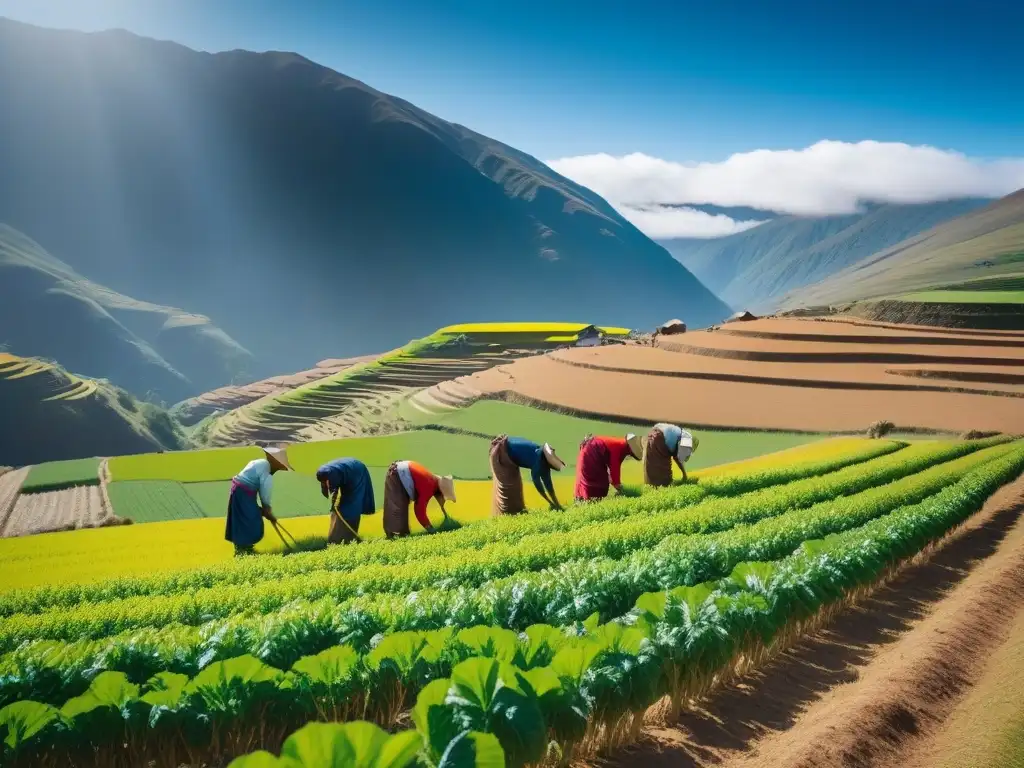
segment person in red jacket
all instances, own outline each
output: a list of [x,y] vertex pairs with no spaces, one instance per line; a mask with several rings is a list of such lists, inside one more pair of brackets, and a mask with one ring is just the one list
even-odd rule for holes
[[608,494],[610,484],[617,492],[622,493],[621,476],[621,465],[627,456],[640,461],[642,454],[642,441],[637,435],[630,433],[623,438],[587,436],[581,444],[577,462],[575,490],[574,494],[577,501],[605,498]]
[[411,461],[400,461],[391,464],[385,477],[383,511],[383,528],[388,539],[406,536],[410,533],[408,510],[410,501],[414,503],[414,513],[421,526],[430,533],[435,532],[426,511],[430,499],[436,499],[446,517],[445,502],[456,502],[454,484],[452,476],[437,476],[419,463]]

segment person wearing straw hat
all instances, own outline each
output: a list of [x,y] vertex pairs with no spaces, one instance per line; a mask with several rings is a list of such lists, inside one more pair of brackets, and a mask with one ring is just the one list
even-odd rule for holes
[[646,437],[643,462],[645,484],[657,487],[668,486],[672,481],[672,462],[673,460],[682,472],[683,482],[688,481],[684,464],[698,447],[699,439],[686,430],[672,424],[660,423],[655,425]]
[[252,460],[233,478],[229,497],[226,524],[225,539],[234,544],[236,556],[252,553],[254,545],[262,539],[264,534],[264,518],[273,523],[277,523],[272,511],[272,499],[273,475],[280,470],[291,470],[285,447],[264,447],[264,458]]
[[355,458],[347,457],[336,459],[323,465],[317,470],[316,477],[320,483],[323,496],[331,500],[331,512],[328,536],[328,543],[347,543],[359,540],[358,532],[361,516],[374,514],[375,510],[374,494],[369,471],[363,462]]
[[642,453],[641,439],[636,435],[630,432],[624,438],[595,436],[589,435],[581,443],[577,463],[575,488],[574,495],[577,501],[585,501],[607,497],[610,486],[615,488],[618,493],[622,493],[621,474],[621,465],[628,456],[640,461]]
[[456,501],[453,477],[435,475],[422,465],[413,461],[399,461],[391,464],[385,476],[383,512],[383,528],[388,539],[407,536],[410,532],[408,509],[410,502],[414,502],[414,512],[417,520],[428,533],[435,532],[426,511],[430,499],[436,499],[445,517],[449,517],[444,503]]
[[492,515],[497,516],[518,514],[526,509],[520,470],[524,468],[530,469],[533,483],[539,493],[553,510],[562,509],[555,494],[551,476],[552,469],[561,470],[565,465],[549,444],[540,445],[523,438],[501,435],[492,440],[490,450],[490,463],[493,479]]

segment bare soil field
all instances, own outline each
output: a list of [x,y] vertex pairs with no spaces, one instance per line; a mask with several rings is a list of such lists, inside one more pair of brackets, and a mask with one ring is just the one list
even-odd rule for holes
[[976,516],[933,548],[917,558],[886,585],[842,613],[819,632],[780,654],[773,662],[696,703],[675,723],[646,729],[641,745],[594,765],[617,766],[753,768],[760,765],[793,768],[902,768],[961,764],[944,762],[944,729],[980,685],[994,673],[990,659],[999,657],[1002,646],[1019,641],[1013,635],[1024,613],[1024,482],[1023,478],[997,492]]
[[114,524],[118,522],[104,502],[104,493],[99,485],[79,486],[65,490],[19,495],[0,532],[1,537],[16,537],[48,532],[99,527]]
[[834,431],[861,431],[874,421],[885,418],[900,427],[957,433],[972,430],[1024,433],[1024,343],[986,335],[949,337],[904,329],[866,328],[854,324],[783,318],[747,322],[736,330],[691,333],[659,340],[659,346],[621,345],[563,350],[521,360],[467,377],[465,386],[488,395],[515,395],[540,404],[613,417],[654,421],[669,420],[696,426]]
[[28,474],[30,467],[5,471],[0,477],[0,537],[4,536],[21,487]]

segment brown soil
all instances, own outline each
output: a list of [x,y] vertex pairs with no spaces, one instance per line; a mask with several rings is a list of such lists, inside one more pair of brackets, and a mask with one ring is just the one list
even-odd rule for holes
[[646,766],[748,768],[773,765],[780,768],[885,767],[913,765],[918,750],[927,747],[927,737],[939,732],[960,698],[983,676],[990,653],[1006,640],[1024,608],[1024,477],[996,493],[970,521],[860,604],[844,611],[823,630],[803,641],[760,670],[700,701],[671,726],[645,729],[642,744],[599,764],[605,766]]
[[14,537],[49,532],[106,526],[117,522],[107,508],[100,485],[76,487],[57,491],[19,495],[3,529],[3,537]]
[[[674,421],[694,426],[855,432],[882,418],[900,427],[959,433],[971,430],[1024,432],[1024,380],[1024,346],[970,346],[969,336],[957,337],[954,344],[877,343],[887,335],[896,340],[928,335],[903,329],[863,328],[847,323],[775,318],[744,323],[740,332],[699,332],[659,342],[660,348],[630,345],[570,349],[527,358],[467,377],[467,388],[490,396],[517,396],[541,405],[638,421]],[[874,341],[862,344],[847,339],[863,332]],[[787,338],[765,338],[742,333],[749,329],[760,335],[775,333]],[[847,340],[828,341],[829,334],[844,336]],[[789,339],[798,336],[811,339],[803,342]]]

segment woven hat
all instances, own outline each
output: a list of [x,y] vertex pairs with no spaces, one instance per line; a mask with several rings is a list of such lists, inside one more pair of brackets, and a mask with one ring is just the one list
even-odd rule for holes
[[642,459],[643,451],[641,438],[637,435],[632,433],[628,433],[625,438],[628,444],[631,454],[638,460]]
[[560,459],[556,454],[554,449],[548,443],[544,443],[542,450],[545,458],[550,466],[557,471],[559,471],[565,467],[565,462]]
[[287,457],[286,448],[282,446],[278,447],[272,447],[268,446],[263,449],[269,461],[278,465],[285,470],[293,470]]
[[454,503],[456,499],[454,481],[453,477],[449,475],[450,476],[438,476],[438,487],[446,501]]

